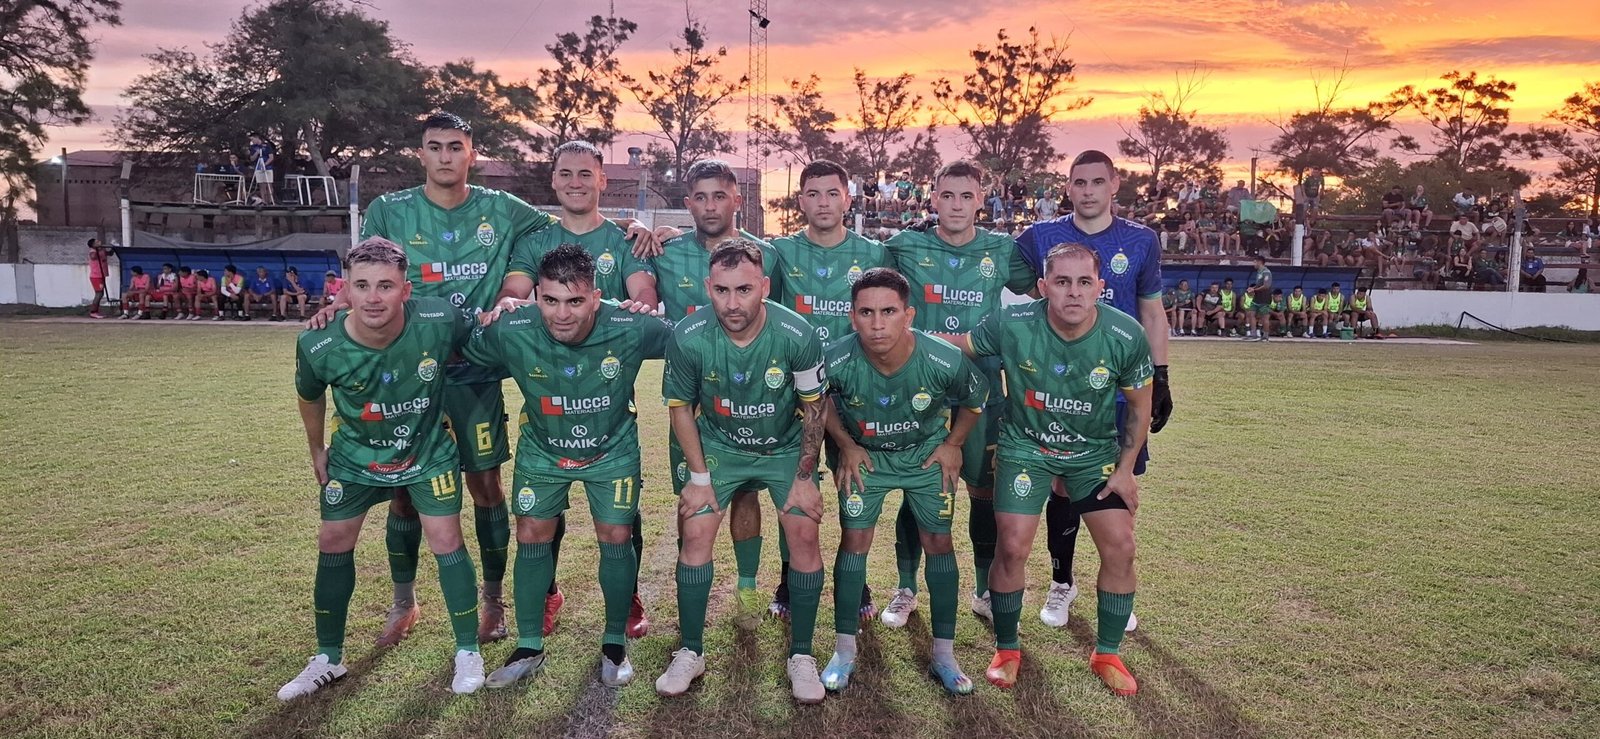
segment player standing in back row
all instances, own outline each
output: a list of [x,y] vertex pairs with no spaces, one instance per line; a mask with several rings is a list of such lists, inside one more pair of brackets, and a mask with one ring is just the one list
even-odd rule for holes
[[[1032,225],[1017,238],[1022,255],[1039,274],[1043,275],[1045,258],[1052,248],[1063,243],[1079,243],[1097,252],[1106,289],[1100,299],[1126,314],[1137,318],[1145,333],[1155,365],[1151,433],[1159,432],[1170,418],[1172,407],[1167,368],[1169,327],[1162,303],[1161,250],[1156,232],[1142,225],[1114,215],[1113,205],[1121,181],[1110,158],[1101,151],[1087,150],[1076,156],[1069,171],[1069,191],[1073,212],[1061,218]],[[1078,595],[1072,572],[1080,517],[1066,497],[1053,494],[1046,509],[1047,545],[1052,560],[1052,585],[1039,618],[1049,626],[1066,626],[1071,602]],[[1143,475],[1149,457],[1147,448],[1142,447],[1132,473]],[[1119,424],[1126,415],[1126,399],[1119,394],[1117,404]],[[1136,628],[1137,618],[1129,616],[1129,630]]]

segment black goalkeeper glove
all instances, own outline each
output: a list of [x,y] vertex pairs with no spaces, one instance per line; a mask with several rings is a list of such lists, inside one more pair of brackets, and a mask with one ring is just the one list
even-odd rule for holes
[[1173,405],[1168,378],[1168,368],[1165,364],[1155,367],[1153,387],[1151,433],[1157,433],[1161,431],[1169,420],[1173,410]]

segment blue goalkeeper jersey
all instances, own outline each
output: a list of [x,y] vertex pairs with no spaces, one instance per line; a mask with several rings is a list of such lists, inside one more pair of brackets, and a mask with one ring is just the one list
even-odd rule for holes
[[1160,266],[1161,253],[1156,233],[1147,227],[1120,217],[1114,218],[1110,226],[1097,234],[1086,234],[1075,225],[1073,213],[1062,217],[1032,224],[1016,240],[1023,258],[1042,276],[1044,272],[1044,258],[1054,246],[1064,243],[1079,243],[1097,251],[1101,261],[1101,276],[1106,282],[1101,299],[1121,311],[1135,317],[1139,315],[1138,301],[1142,298],[1159,298],[1164,289]]

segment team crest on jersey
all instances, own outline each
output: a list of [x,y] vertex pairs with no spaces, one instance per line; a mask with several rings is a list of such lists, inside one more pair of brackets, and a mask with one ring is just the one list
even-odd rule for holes
[[706,456],[705,459],[708,473],[716,470],[719,465],[719,461],[717,457],[713,456]]
[[688,472],[686,462],[680,462],[677,466],[675,471],[676,477],[679,482],[686,482],[688,478]]
[[325,486],[323,492],[324,501],[330,506],[337,505],[343,500],[344,494],[344,490],[342,484],[337,480],[330,480]]
[[993,278],[996,272],[996,264],[990,256],[985,255],[980,262],[978,268],[980,275],[986,279]]
[[1032,491],[1032,484],[1031,479],[1026,472],[1021,472],[1013,479],[1013,490],[1018,497],[1027,497]]
[[476,239],[483,247],[489,247],[494,244],[496,235],[494,227],[486,221],[480,223],[476,231]]
[[764,383],[771,389],[775,390],[783,386],[785,379],[785,374],[780,368],[773,366],[767,369],[764,375]]
[[424,356],[417,368],[417,374],[420,379],[425,382],[432,382],[437,375],[439,363],[432,357]]
[[1112,272],[1117,275],[1121,275],[1126,273],[1130,266],[1129,260],[1125,253],[1119,252],[1111,258],[1109,265]]
[[518,492],[516,498],[518,509],[524,512],[531,512],[536,502],[536,496],[534,490],[530,487],[522,487]]
[[853,264],[847,272],[847,283],[852,285],[859,280],[863,273],[863,271],[858,264]]
[[919,412],[926,410],[932,404],[932,396],[926,392],[919,392],[912,396],[911,403],[912,408]]
[[853,518],[861,515],[864,509],[864,501],[859,493],[852,492],[845,498],[843,507],[846,515]]
[[613,356],[609,355],[600,363],[600,374],[607,380],[615,379],[618,375],[620,371],[620,360]]
[[1091,387],[1097,390],[1106,388],[1110,383],[1110,372],[1105,366],[1101,365],[1092,370],[1089,375],[1088,380]]
[[600,255],[596,261],[596,269],[599,274],[604,275],[609,275],[616,269],[616,259],[609,251]]

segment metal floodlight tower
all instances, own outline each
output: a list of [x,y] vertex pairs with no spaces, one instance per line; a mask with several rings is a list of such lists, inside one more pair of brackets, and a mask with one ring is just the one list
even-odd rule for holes
[[[765,156],[759,145],[758,136],[750,121],[767,118],[767,31],[770,21],[766,14],[768,4],[767,0],[751,0],[750,7],[747,109],[746,167],[758,176],[765,170]],[[758,191],[756,199],[759,211],[761,197]]]

